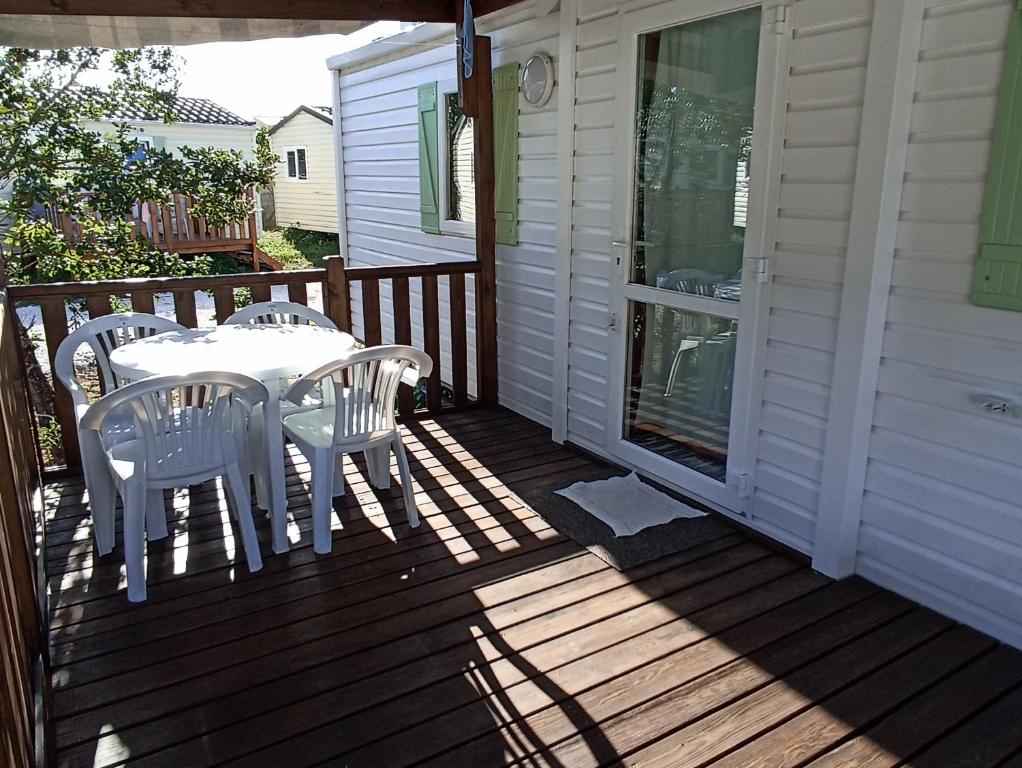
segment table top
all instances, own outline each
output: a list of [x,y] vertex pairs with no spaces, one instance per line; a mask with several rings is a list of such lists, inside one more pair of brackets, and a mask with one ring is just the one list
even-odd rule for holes
[[166,332],[135,341],[113,350],[110,355],[111,366],[116,374],[132,381],[156,375],[175,375],[211,371],[227,371],[244,374],[263,381],[303,374],[331,361],[345,357],[355,348],[355,339],[349,334],[331,329],[307,325],[275,325],[239,324],[203,329],[189,329]]

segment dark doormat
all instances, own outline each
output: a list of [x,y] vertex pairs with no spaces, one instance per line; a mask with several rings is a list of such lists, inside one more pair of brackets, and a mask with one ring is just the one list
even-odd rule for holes
[[[517,495],[539,515],[560,533],[569,537],[617,569],[623,571],[734,533],[735,529],[713,513],[701,518],[677,519],[665,524],[649,527],[632,536],[616,537],[609,526],[571,501],[555,493],[573,482],[598,480],[627,474],[625,470],[608,466],[595,467],[584,475],[566,482],[562,479],[555,483],[518,490]],[[669,494],[696,508],[705,509],[702,505],[673,493]],[[649,482],[660,491],[667,492],[662,487]]]

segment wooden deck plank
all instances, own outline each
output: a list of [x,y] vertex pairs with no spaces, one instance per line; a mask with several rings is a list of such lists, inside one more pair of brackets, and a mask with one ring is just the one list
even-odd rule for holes
[[907,768],[979,768],[994,766],[1015,756],[1022,738],[1019,715],[1022,711],[1022,688],[1015,688],[1012,692],[979,713],[970,720],[923,752],[904,763]]
[[[492,626],[498,631],[535,615],[542,615],[552,605],[559,606],[563,601],[570,602],[573,595],[601,589],[627,588],[627,580],[618,572],[588,558],[573,558],[569,561],[543,567],[540,571],[516,577],[522,584],[494,584],[489,588],[476,590],[485,604],[489,593],[516,595],[507,605],[497,603],[490,607],[485,616],[475,616],[473,626]],[[260,698],[273,702],[287,701],[293,684],[291,675],[307,670],[319,677],[326,665],[369,649],[375,654],[387,641],[393,641],[393,646],[378,661],[364,660],[357,665],[349,662],[336,667],[344,675],[364,674],[381,664],[394,664],[405,658],[416,658],[418,646],[430,642],[434,648],[440,648],[448,641],[449,625],[457,619],[431,606],[425,613],[429,625],[416,634],[414,642],[401,642],[406,635],[388,636],[382,621],[370,626],[370,645],[359,646],[354,643],[339,643],[318,644],[322,656],[312,657],[312,649],[302,657],[246,676],[248,685],[268,684],[276,680],[278,689],[272,697],[267,687],[262,685]],[[530,581],[544,585],[541,595],[529,590],[518,596],[510,590],[521,588]],[[395,611],[394,620],[406,621],[408,612],[391,604],[387,608]],[[736,557],[761,555],[762,549],[750,550],[746,544]],[[247,697],[240,703],[243,712],[250,712],[251,702]],[[437,626],[441,629],[436,640],[430,634]],[[656,567],[669,568],[669,562]],[[706,551],[717,551],[712,545]]]
[[[526,461],[534,466],[570,456],[561,446],[550,447],[549,440],[543,436],[528,436],[508,441],[503,451],[490,450],[482,443],[473,454],[471,447],[452,452],[450,457],[457,457],[463,464],[448,474],[458,480],[460,473],[471,474],[472,481],[488,475],[513,462],[519,468],[527,466]],[[187,498],[180,494],[171,496],[171,504],[175,513],[188,511],[188,515],[179,522],[186,523],[199,521],[219,527],[220,507],[222,492],[214,483],[203,484],[198,494],[189,494]],[[49,564],[59,566],[60,576],[70,571],[91,568],[93,564],[93,541],[86,526],[77,534],[82,538],[78,541],[65,543],[59,539],[48,554]],[[414,480],[419,481],[419,493],[429,492],[429,482],[435,478],[438,471],[446,471],[447,467],[435,460],[422,459],[426,449],[418,448],[409,454]],[[360,461],[358,475],[349,474],[348,493],[356,496],[374,493],[362,471],[363,466]],[[296,476],[293,481],[288,483],[289,508],[292,497],[297,503],[293,510],[303,510],[309,505],[301,503],[307,496],[306,484]],[[296,455],[292,462],[296,472],[305,471],[308,465]],[[399,499],[398,488],[392,488],[392,493],[381,492],[378,497]],[[483,462],[491,456],[499,456],[499,461]],[[343,505],[346,499],[337,503]]]
[[[784,715],[780,707],[771,707],[773,696],[792,694],[814,681],[821,687],[836,680],[827,676],[847,674],[840,669],[846,664],[869,665],[872,652],[885,653],[887,638],[903,642],[902,632],[915,623],[915,616],[906,602],[883,593],[872,600],[856,603],[833,617],[778,640],[760,650],[743,654],[740,647],[730,655],[710,652],[717,665],[695,666],[696,676],[599,724],[599,730],[618,755],[631,755],[636,763],[665,764],[683,765],[701,764],[756,733],[765,730],[771,719]],[[566,765],[585,764],[596,736],[591,732],[582,732],[561,743],[545,747],[554,760]],[[677,754],[685,749],[691,743],[692,753]],[[551,763],[539,756],[540,765]],[[710,736],[700,737],[704,729]],[[525,763],[538,757],[533,754]]]
[[[754,611],[763,604],[756,600],[736,600],[753,571],[769,581],[761,598],[771,604],[809,588],[821,588],[820,580],[783,578],[791,574],[777,558],[756,562],[696,586],[554,637],[542,634],[522,636],[520,632],[502,632],[497,642],[490,638],[480,644],[472,676],[499,688],[520,719],[545,707],[562,704],[605,677],[648,664],[656,655],[700,641],[707,636],[701,629],[677,618],[681,612],[708,613],[721,602],[731,607],[725,613],[743,610]],[[479,687],[466,686],[463,674],[405,696],[360,712],[354,717],[339,718],[333,709],[325,709],[327,722],[317,730],[247,758],[252,765],[273,765],[300,741],[307,744],[297,765],[309,765],[341,755],[355,760],[349,749],[370,739],[396,735],[399,730],[411,736],[399,760],[412,762],[451,747],[452,733],[459,739],[479,739],[499,728],[492,718],[479,715]],[[456,765],[486,765],[486,755],[458,755]],[[591,618],[583,603],[569,610]],[[561,625],[568,623],[563,610],[551,618]],[[568,720],[576,730],[582,723]],[[377,758],[363,757],[363,762],[371,763]]]
[[[170,498],[172,539],[150,547],[150,600],[140,606],[126,603],[122,589],[120,553],[94,558],[80,480],[68,479],[46,489],[57,739],[60,765],[245,766],[559,765],[796,766],[995,765],[1021,753],[1022,655],[858,579],[835,583],[737,533],[622,573],[556,532],[519,494],[539,484],[554,486],[603,471],[587,456],[550,442],[547,430],[507,411],[474,410],[410,422],[405,427],[423,526],[407,528],[399,484],[380,492],[369,487],[361,459],[347,465],[348,494],[337,502],[333,553],[319,557],[311,550],[307,463],[295,454],[286,479],[294,547],[287,556],[266,557],[264,570],[250,575],[231,555],[236,535],[213,483]],[[258,515],[259,539],[268,550],[268,521]]]
[[[463,464],[453,471],[410,457],[417,499],[424,504],[447,501],[453,490],[471,493],[482,501],[493,500],[507,495],[506,486],[495,476],[512,467],[518,479],[527,479],[530,475],[543,476],[562,466],[573,467],[583,460],[559,447],[551,448],[534,440],[515,450],[495,451],[491,454],[487,448],[476,449],[481,458],[467,451],[461,452]],[[195,532],[195,522],[213,530],[213,542],[220,542],[223,521],[220,506],[223,494],[214,483],[204,485],[195,498],[175,498],[173,526],[177,530]],[[371,496],[384,503],[389,500],[392,509],[404,506],[396,481],[389,491],[373,491],[361,470],[358,475],[348,475],[348,495],[334,504],[342,511],[352,505],[361,511]],[[309,505],[307,483],[296,477],[288,486],[289,510],[300,530],[308,524]],[[61,581],[72,571],[90,569],[91,542],[87,540],[77,546],[63,569],[53,575],[50,582]],[[90,592],[97,593],[102,575],[92,574],[89,579]],[[195,555],[202,555],[201,541],[188,541]],[[307,463],[295,460],[295,470],[307,470]],[[108,581],[119,581],[119,573],[107,573]],[[64,589],[64,604],[73,594]],[[180,517],[182,511],[188,511],[188,516]],[[491,455],[497,458],[485,462]],[[302,542],[308,544],[308,536]]]
[[836,768],[853,765],[863,768],[892,768],[900,764],[904,758],[953,730],[995,699],[1022,682],[1022,657],[1017,651],[1001,646],[959,670],[935,687],[918,696],[862,734],[843,743],[809,764],[810,768]]
[[[621,593],[639,593],[644,589],[627,586],[573,605],[571,616],[565,616],[563,609],[538,613],[561,600],[542,605],[533,600],[527,606],[487,613],[494,632],[484,632],[485,624],[478,624],[479,637],[457,649],[458,657],[453,665],[446,657],[441,664],[432,656],[327,691],[324,695],[295,701],[293,705],[278,707],[262,717],[244,722],[218,739],[218,751],[206,754],[216,762],[251,751],[255,746],[277,742],[267,754],[245,756],[246,765],[311,764],[316,755],[327,756],[338,742],[347,748],[400,731],[420,719],[470,701],[476,693],[466,686],[462,672],[467,662],[495,670],[509,684],[529,678],[528,670],[537,665],[521,655],[521,648],[545,647],[570,657],[582,651],[573,637],[601,619],[600,613],[613,615],[613,609],[605,606]],[[708,593],[729,587],[733,592],[736,579],[716,574],[735,565],[724,556],[738,557],[741,547],[699,560],[685,576],[676,566],[645,581],[673,579],[672,586],[693,601],[709,599]],[[152,765],[176,765],[196,747],[198,743],[159,754]],[[340,667],[333,670],[316,669],[317,679],[341,682],[352,676]],[[274,695],[286,695],[287,681],[282,681],[277,691],[261,690]],[[613,632],[609,631],[597,642],[613,642]],[[317,731],[311,729],[320,723],[327,726]]]
[[821,701],[799,715],[712,764],[716,768],[795,768],[844,740],[858,728],[866,727],[921,691],[970,662],[994,646],[994,640],[963,627],[956,627],[925,646],[920,652],[908,655],[877,671],[836,695]]
[[[807,576],[804,570],[749,591],[746,600],[732,600],[675,621],[648,635],[634,660],[620,650],[594,658],[587,677],[578,682],[589,685],[572,702],[586,711],[595,722],[607,721],[697,679],[706,674],[806,628],[827,617],[836,617],[845,630],[853,625],[841,623],[839,613],[875,594],[876,590],[861,582],[847,581],[795,596],[787,591],[791,581]],[[545,745],[554,745],[576,736],[577,729],[562,715],[559,706],[547,706],[532,713],[524,713],[524,723],[501,726],[504,742],[534,743],[540,737]],[[427,764],[452,766],[480,764],[492,750],[493,736],[486,735],[432,758]],[[583,734],[579,741],[589,744],[595,741],[591,734]],[[533,751],[517,751],[516,757],[531,755]],[[510,731],[521,728],[524,732],[513,736]],[[531,736],[521,742],[526,730]],[[572,743],[561,748],[571,750]]]

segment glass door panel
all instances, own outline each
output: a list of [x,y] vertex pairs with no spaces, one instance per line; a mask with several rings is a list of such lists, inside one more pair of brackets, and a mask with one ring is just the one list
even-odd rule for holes
[[742,269],[751,160],[750,156],[761,14],[757,7],[639,35],[630,263],[625,291],[629,329],[624,414],[624,439],[723,482],[725,477],[737,330],[737,304],[741,298]]
[[704,313],[687,311],[653,303],[629,302],[629,310],[632,332],[628,361],[629,368],[625,420],[625,437],[631,442],[723,482],[725,475],[738,321]]

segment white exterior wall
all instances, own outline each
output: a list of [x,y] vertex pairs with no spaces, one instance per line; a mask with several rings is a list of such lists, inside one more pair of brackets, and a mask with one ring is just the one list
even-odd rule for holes
[[[417,89],[420,84],[456,78],[454,35],[449,35],[415,53],[340,70],[340,124],[344,173],[347,259],[352,266],[469,260],[475,259],[474,238],[423,233],[420,227],[417,128]],[[519,102],[519,245],[496,247],[498,313],[500,403],[548,426],[551,422],[551,381],[553,366],[553,295],[556,230],[556,99],[538,110]],[[522,62],[535,51],[557,54],[557,14],[537,19],[531,1],[509,10],[489,17],[477,30],[491,36],[494,68],[511,61]],[[449,381],[449,307],[446,280],[441,280],[441,314],[444,380]],[[389,285],[383,284],[384,341],[392,339],[392,318],[389,314]],[[474,381],[474,315],[469,311],[469,380]],[[412,280],[413,319],[422,316],[418,281]],[[358,290],[353,291],[353,313],[360,319],[361,304]],[[470,276],[468,306],[475,306]],[[418,323],[413,323],[413,339],[420,340]]]
[[859,537],[857,571],[870,578],[1017,645],[1022,645],[1022,432],[1018,418],[985,414],[970,397],[990,393],[1022,404],[1022,314],[973,306],[969,301],[970,283],[978,249],[980,216],[1008,18],[1014,0],[929,0],[922,36],[903,191]]
[[[783,89],[786,99],[779,207],[770,223],[776,243],[765,300],[766,345],[760,356],[763,362],[755,383],[761,402],[758,442],[750,520],[761,531],[805,553],[812,551],[850,206],[854,177],[872,7],[870,0],[801,0],[789,11],[792,39],[787,50],[790,74]],[[613,175],[617,116],[631,119],[631,106],[617,103],[619,4],[605,0],[582,0],[578,3],[573,226],[569,328],[568,439],[598,453],[604,452],[608,383],[609,277],[612,263]]]
[[[829,549],[846,549],[855,572],[1016,645],[1022,646],[1022,423],[1013,417],[984,414],[971,398],[986,393],[1013,401],[1022,416],[1022,314],[971,306],[969,296],[1008,15],[1015,0],[794,0],[788,4],[781,94],[780,165],[767,224],[772,249],[755,375],[755,453],[749,523],[758,530],[807,554],[821,556],[820,533]],[[617,121],[632,118],[632,108],[617,101],[620,0],[562,0],[561,35],[574,36],[575,73],[571,115],[522,116],[520,184],[523,241],[529,254],[499,249],[503,397],[515,391],[513,366],[528,347],[515,339],[519,328],[544,340],[542,357],[522,365],[527,376],[548,358],[547,334],[560,339],[552,360],[567,360],[566,392],[546,395],[565,416],[567,440],[604,455],[608,417],[609,302]],[[418,233],[417,156],[414,126],[415,85],[454,76],[447,49],[395,60],[359,99],[381,111],[394,95],[379,95],[379,83],[402,82],[402,117],[402,131],[384,145],[397,175],[384,181],[363,170],[348,182],[350,252],[357,263],[381,263],[402,258],[471,258],[453,239]],[[844,395],[835,402],[835,364],[848,361],[847,326],[838,324],[875,306],[862,356],[874,367],[856,375],[866,403],[861,454],[838,438]],[[912,100],[890,87],[869,46],[897,37],[914,64],[901,79],[915,88]],[[359,141],[345,133],[346,170],[379,150],[379,133]],[[555,258],[552,204],[559,184],[572,209]],[[495,35],[498,63],[506,62],[509,37],[535,27],[525,2],[520,21]],[[846,463],[851,493],[821,502],[828,480]],[[868,297],[847,276],[864,277],[848,253],[874,259]],[[518,44],[520,62],[535,48],[556,53],[558,41],[538,36],[536,45]],[[550,285],[563,285],[571,301],[549,313]],[[875,252],[849,236],[873,221]],[[837,498],[839,519],[851,521],[849,531],[831,538]],[[407,213],[395,217],[395,206],[376,204],[403,195]],[[529,388],[546,392],[547,376],[534,376]],[[881,43],[879,60],[890,64],[893,46]],[[891,34],[887,24],[903,10],[900,30]],[[409,248],[381,245],[385,232]],[[857,457],[864,468],[864,484],[854,478]],[[551,16],[536,31],[539,35],[555,28]],[[640,0],[626,4],[626,10],[656,5]],[[887,201],[871,192],[900,190]],[[895,162],[893,177],[876,175]],[[556,261],[567,266],[554,283]],[[429,243],[439,243],[439,250],[422,255]],[[879,231],[892,216],[891,231]]]
[[[179,146],[198,147],[210,146],[220,149],[230,149],[240,151],[248,159],[252,159],[256,132],[256,126],[235,126],[178,122],[170,124],[159,122],[139,121],[131,125],[131,135],[151,137],[154,141],[155,145],[173,153]],[[115,127],[109,122],[89,122],[84,124],[87,129],[101,133],[112,133]]]
[[[279,227],[292,226],[329,233],[337,233],[337,203],[333,125],[305,112],[300,112],[271,134],[271,146],[279,158],[274,186],[274,199],[276,222]],[[291,180],[287,178],[285,147],[305,147],[307,152],[307,180]]]

